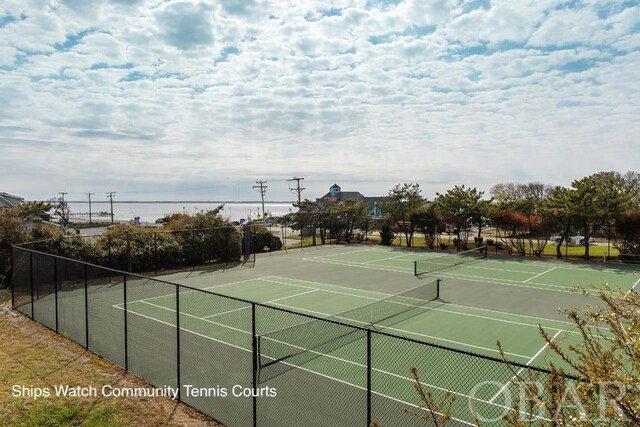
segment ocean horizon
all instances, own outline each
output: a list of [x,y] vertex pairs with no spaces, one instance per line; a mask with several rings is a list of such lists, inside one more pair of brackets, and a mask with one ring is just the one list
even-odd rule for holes
[[[215,209],[220,205],[224,205],[221,216],[231,221],[237,221],[241,219],[257,219],[263,217],[261,201],[236,202],[216,201],[114,201],[113,206],[114,221],[125,221],[132,220],[137,217],[142,222],[154,222],[158,219],[174,213],[185,213],[193,215]],[[99,222],[110,220],[111,205],[109,201],[91,201],[92,221]],[[267,216],[281,216],[296,211],[291,202],[265,202],[264,206]],[[68,201],[72,220],[80,218],[88,220],[89,206],[88,201]]]

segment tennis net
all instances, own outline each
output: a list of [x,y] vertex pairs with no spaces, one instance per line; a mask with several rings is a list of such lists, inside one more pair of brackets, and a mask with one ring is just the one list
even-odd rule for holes
[[414,261],[414,272],[415,276],[430,274],[439,271],[464,265],[487,257],[487,246],[483,246],[470,250],[453,254],[448,254]]
[[320,319],[315,319],[257,336],[259,359],[258,363],[261,382],[274,377],[294,367],[303,365],[318,357],[332,352],[354,341],[365,338],[367,329],[383,329],[424,312],[428,303],[439,299],[440,280],[438,279],[377,301]]

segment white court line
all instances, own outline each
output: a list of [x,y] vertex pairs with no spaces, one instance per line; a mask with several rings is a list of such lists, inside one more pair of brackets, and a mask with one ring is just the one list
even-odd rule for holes
[[[420,384],[435,389],[446,391],[459,396],[477,400],[477,401],[508,410],[513,412],[513,408],[491,402],[431,384],[423,382]],[[316,372],[312,370],[284,362],[281,362],[293,368],[307,372],[347,385],[363,390],[367,390],[365,388],[340,379]],[[252,350],[201,334],[182,327],[180,329],[186,332],[247,352],[252,353]],[[326,354],[317,352],[299,347],[300,349],[314,353],[320,356],[333,359],[360,367],[366,368],[366,366],[358,363]],[[415,380],[406,377],[376,368],[371,370],[409,382],[413,382]],[[372,393],[413,407],[420,408],[419,406],[412,404],[376,391],[372,390]],[[252,333],[225,325],[199,318],[195,316],[190,316],[195,318],[246,334]],[[175,328],[173,324],[136,312],[131,313]],[[465,424],[473,426],[474,424],[452,417],[454,419]],[[175,312],[176,311],[160,306],[156,306],[160,308]],[[282,343],[290,346],[295,347],[288,343]]]
[[[291,298],[307,294],[319,291],[318,289],[311,290],[292,295],[270,300],[265,302],[265,304],[272,303],[282,300]],[[248,309],[252,306],[246,304],[245,306],[231,310],[202,317],[202,319],[206,319],[227,314],[238,311]]]
[[304,288],[309,289],[313,289],[336,294],[340,295],[357,297],[376,301],[380,299],[376,298],[362,295],[357,295],[349,293],[325,289],[312,288],[308,286],[285,283],[263,278],[259,279],[269,283],[281,284]]
[[[366,388],[361,386],[308,369],[285,362],[279,362],[294,368],[300,370],[359,389],[366,391]],[[180,326],[180,330],[203,338],[209,340],[246,352],[253,353],[253,351],[249,349],[233,344],[205,335]],[[388,399],[420,409],[419,405],[412,404],[376,391],[372,389],[372,393]],[[137,312],[132,313],[142,317],[175,328],[175,325]],[[427,383],[421,382],[424,386],[445,391],[469,398],[472,397],[446,389],[433,385]],[[409,378],[377,369],[373,369],[379,372],[405,380],[410,381],[414,380]],[[452,417],[452,419],[470,426],[476,425],[460,419]],[[501,405],[490,404],[493,406],[499,406]],[[321,353],[320,354],[324,356],[328,356]]]
[[[500,390],[488,401],[492,404],[496,398],[503,392],[514,379],[518,377],[525,368],[523,367],[508,381],[504,384]],[[546,349],[549,343],[545,343],[545,344],[525,365],[528,366]],[[551,338],[551,342],[563,331],[559,330],[558,330],[555,335]]]
[[350,254],[363,252],[367,252],[372,251],[369,249],[358,249],[360,250],[356,250],[345,252],[333,253],[329,254],[316,256],[312,257],[307,257],[301,259],[303,260],[315,260],[315,259],[328,257],[335,256],[346,255]]
[[367,268],[380,270],[400,272],[413,274],[413,268],[403,268],[397,267],[399,268],[384,266],[386,267],[376,266],[371,266],[360,263],[362,262],[342,261],[331,260],[319,259],[314,259],[310,261],[336,265],[357,266],[363,268]]
[[[400,332],[406,334],[414,335],[437,340],[477,349],[499,353],[499,350],[492,349],[474,345],[438,337],[390,327],[381,326],[386,330],[391,330]],[[367,322],[346,318],[312,310],[302,309],[284,304],[276,303],[276,305],[301,311],[304,311],[326,317],[330,317],[350,321],[348,322],[360,323],[364,325],[370,325]],[[515,353],[505,352],[506,354],[518,357],[526,360],[529,356]]]
[[631,288],[631,289],[628,290],[623,297],[623,299],[627,297],[640,282],[640,279],[638,279]]
[[[368,261],[364,261],[363,264],[367,264],[372,263],[389,260],[394,259],[396,259],[408,256],[408,254],[401,254],[403,255],[398,255],[390,257],[372,260]],[[410,261],[414,261],[412,260],[407,260]]]
[[[367,366],[360,363],[344,359],[339,357],[298,346],[293,344],[262,336],[263,339],[268,339],[279,344],[283,344],[292,348],[317,355],[319,357],[324,357],[335,360],[362,368],[367,368]],[[444,391],[463,397],[485,403],[512,411],[513,411],[513,408],[481,399],[474,396],[473,397],[465,394],[427,383],[421,381],[420,384],[432,388]],[[372,370],[387,375],[406,381],[414,382],[413,378],[408,378],[401,375],[375,368],[372,367]],[[307,371],[315,374],[315,372],[302,367],[284,362],[280,362],[292,367]],[[319,375],[342,382],[332,377],[321,374],[317,374]],[[264,356],[269,359],[276,360],[272,357]],[[346,384],[351,384],[347,382],[343,382]],[[542,418],[538,416],[534,416],[537,418]],[[354,385],[355,387],[364,388]],[[523,413],[528,414],[524,410]]]
[[[349,287],[318,282],[298,279],[294,279],[278,276],[264,276],[267,278],[274,278],[280,280],[289,280],[313,285],[334,287],[353,291],[356,290],[368,293],[381,295],[385,297],[389,297],[395,295],[390,293],[368,290],[353,288]],[[512,313],[489,309],[465,306],[456,304],[448,303],[447,305],[466,308],[472,310],[486,311],[496,313],[512,316],[528,318],[552,322],[556,322],[574,325],[572,322],[561,320],[551,319],[533,316]],[[278,283],[290,284],[285,282],[280,282]]]
[[[217,285],[211,287],[198,289],[192,289],[186,288],[187,290],[181,294],[183,294],[195,292],[201,290],[206,290],[224,286],[233,285],[253,281],[257,279],[248,279],[240,281],[234,282]],[[164,298],[175,295],[174,292],[170,292],[170,293],[163,295],[141,299],[139,300],[127,301],[127,304],[139,302],[143,302],[157,299]],[[177,287],[184,286],[178,283],[170,283],[171,286]],[[119,304],[114,304],[114,306],[121,306],[125,303],[117,303]],[[153,278],[145,278],[149,280],[154,281],[156,280]],[[170,285],[167,283],[159,282],[165,285]]]
[[[271,303],[309,293],[320,291],[375,301],[379,301],[379,298],[345,292],[341,292],[320,288],[293,284],[280,281],[263,278],[256,279],[265,282],[309,289],[309,291],[288,296],[265,302],[266,303]],[[471,313],[467,313],[439,308],[418,307],[427,311],[436,311],[455,315],[479,318],[481,319],[520,326],[538,328],[538,324],[531,324],[512,320],[495,318]],[[249,308],[249,305],[224,312],[201,317],[205,319]],[[537,318],[530,316],[522,316],[550,322],[561,322],[556,320],[541,318]],[[483,311],[493,312],[513,316],[520,316],[510,313],[505,313],[493,310],[483,309]],[[394,301],[393,304],[404,305],[410,307],[415,306],[411,304]],[[393,329],[400,332],[421,335],[416,332]],[[545,325],[546,329],[557,330],[562,330],[557,327]],[[326,285],[319,282],[300,281],[317,285]],[[279,304],[286,307],[299,310],[305,310],[300,308]],[[281,278],[277,276],[265,276],[288,280],[298,280],[296,279]],[[127,303],[140,302],[144,303],[148,300],[136,300]],[[328,316],[329,314],[306,310],[310,312]],[[392,296],[395,294],[389,294],[374,292],[386,296]],[[347,289],[353,289],[334,285],[327,285]],[[475,310],[475,308],[460,306],[470,310]],[[566,333],[577,334],[578,333],[565,330]],[[437,338],[426,335],[422,335],[422,337]],[[122,304],[117,304],[116,307],[121,308]],[[528,357],[515,354],[512,355],[524,357]],[[242,283],[247,281],[242,281],[237,283]],[[564,323],[571,324],[569,321]],[[477,348],[484,349],[482,346]],[[149,298],[156,299],[160,297]],[[456,343],[456,341],[450,341]]]
[[[549,291],[553,292],[572,293],[568,288],[557,285],[533,282],[524,285],[520,282],[515,282],[511,280],[494,278],[490,279],[482,276],[477,276],[462,274],[450,273],[439,271],[438,276],[445,278],[453,278],[483,283],[498,285],[509,286]],[[318,260],[313,260],[314,262],[318,262],[337,265],[356,266],[362,268],[366,268],[379,270],[414,274],[413,269],[407,268],[382,266],[364,265],[360,263],[353,262]],[[529,286],[531,285],[539,285],[537,286]]]
[[529,282],[529,281],[534,279],[558,268],[557,266],[555,267],[553,267],[532,277],[523,281],[522,283],[524,283]]
[[[493,321],[521,326],[538,328],[538,324],[533,324],[515,321],[515,320],[502,319],[479,315],[480,314],[467,313],[434,307],[417,307],[429,311],[436,311],[456,315],[472,317]],[[338,292],[320,288],[308,288],[331,293],[367,299],[377,301],[381,300],[378,298],[370,297],[362,295],[352,294],[345,292]],[[518,315],[485,309],[481,309],[484,311],[494,312],[511,316],[518,316],[542,320],[548,322],[563,322],[551,319],[541,318],[530,316]],[[289,284],[273,280],[262,278],[262,280],[273,283],[289,285]],[[415,307],[411,304],[394,301],[393,304],[404,305],[410,307]],[[554,326],[544,325],[545,328],[553,330],[564,330]],[[311,312],[326,316],[330,316],[328,314],[307,310]],[[295,279],[280,278],[277,276],[265,276],[268,277],[273,277],[286,280],[297,280]],[[463,307],[470,310],[476,310],[473,308],[458,305],[458,307]],[[415,332],[393,329],[395,330],[415,334]],[[379,293],[385,296],[393,296],[396,294],[389,294]],[[305,310],[297,307],[286,306],[298,310]],[[316,282],[308,282],[318,285],[323,285],[322,283]],[[573,334],[579,333],[565,330],[565,332]],[[290,284],[291,285],[305,287],[305,286]],[[564,321],[563,323],[572,324],[572,323]],[[529,356],[521,356],[526,359]],[[337,285],[328,285],[338,287]],[[413,299],[409,297],[407,299]],[[284,306],[284,304],[278,304]]]

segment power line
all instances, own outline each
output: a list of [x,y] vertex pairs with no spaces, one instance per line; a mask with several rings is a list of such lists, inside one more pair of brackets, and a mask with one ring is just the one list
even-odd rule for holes
[[298,200],[298,204],[302,203],[301,202],[301,192],[307,188],[304,188],[300,187],[300,181],[305,179],[303,178],[299,177],[295,177],[291,179],[286,180],[290,182],[292,181],[296,181],[298,185],[294,188],[289,187],[290,191],[294,192],[292,193],[297,193]]
[[260,196],[261,194],[262,210],[262,214],[263,224],[265,220],[265,219],[264,196],[268,187],[264,185],[262,185],[267,183],[267,181],[260,180],[255,182],[260,185],[254,186],[252,187],[255,188],[259,188]]
[[113,204],[113,197],[114,197],[116,193],[114,192],[109,192],[108,191],[107,196],[110,200],[111,214],[111,221],[112,225],[114,223]]

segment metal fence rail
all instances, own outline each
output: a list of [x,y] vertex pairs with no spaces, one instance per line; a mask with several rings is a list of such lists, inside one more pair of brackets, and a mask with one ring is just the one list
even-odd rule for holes
[[[158,387],[170,387],[179,389],[178,399],[225,424],[233,426],[367,426],[374,420],[385,426],[419,426],[424,422],[403,412],[402,408],[416,408],[419,403],[407,370],[410,364],[421,368],[424,383],[437,397],[447,391],[461,398],[454,404],[452,425],[467,425],[473,419],[465,397],[473,394],[483,417],[499,419],[501,413],[511,409],[496,400],[495,390],[474,391],[471,387],[489,377],[507,386],[514,373],[499,359],[356,326],[297,312],[79,261],[14,245],[12,295],[13,307],[27,316]],[[283,369],[281,374],[260,378],[258,336],[293,325],[306,323],[313,319],[328,331],[350,329],[356,338],[341,347],[339,355],[315,358],[312,369],[306,366]],[[195,389],[214,391],[221,386],[232,387],[250,391],[245,397],[233,398],[191,393]],[[522,370],[522,375],[543,381],[549,372],[513,362],[512,367]],[[255,391],[276,389],[277,397]]]

